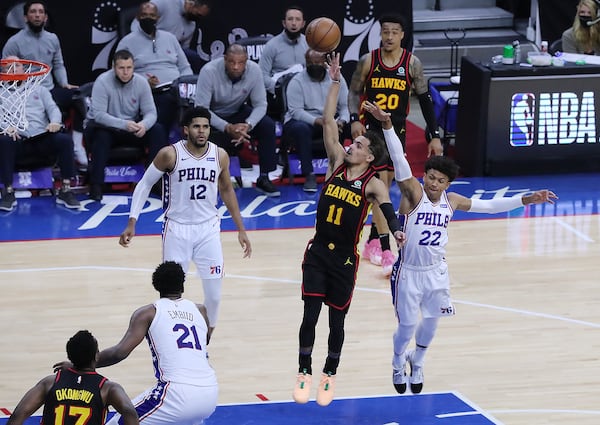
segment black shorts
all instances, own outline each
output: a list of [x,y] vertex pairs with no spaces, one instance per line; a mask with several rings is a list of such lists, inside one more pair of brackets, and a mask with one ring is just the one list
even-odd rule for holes
[[331,249],[328,245],[317,243],[311,241],[306,249],[302,266],[303,273],[302,286],[302,298],[309,297],[321,297],[326,304],[334,308],[347,312],[351,302],[355,284],[359,258],[354,249],[350,250]]

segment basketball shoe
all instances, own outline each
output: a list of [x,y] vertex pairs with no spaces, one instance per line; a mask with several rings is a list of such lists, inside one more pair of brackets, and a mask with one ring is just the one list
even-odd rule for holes
[[303,404],[307,403],[309,399],[312,380],[312,375],[307,373],[305,368],[304,371],[300,373],[298,373],[293,393],[293,398],[296,403]]
[[393,369],[393,384],[396,390],[399,394],[403,394],[406,392],[408,380],[408,377],[406,373],[406,368],[407,358],[406,353],[401,354],[403,355],[398,356],[394,355],[392,363]]
[[362,256],[373,264],[376,265],[382,265],[382,256],[381,245],[379,239],[374,239],[366,242],[363,249]]
[[326,374],[324,373],[321,374],[321,378],[318,389],[317,394],[316,400],[319,405],[324,407],[329,405],[333,399],[334,394],[335,382],[335,375],[332,375],[330,372]]
[[381,263],[384,276],[388,278],[391,276],[392,270],[394,265],[396,261],[396,257],[395,256],[391,250],[386,250],[382,252],[382,258]]
[[409,382],[410,380],[410,386],[412,394],[420,394],[423,388],[424,377],[423,370],[422,366],[418,366],[413,363],[414,350],[413,352],[412,350],[408,352],[407,356],[411,371],[410,377]]

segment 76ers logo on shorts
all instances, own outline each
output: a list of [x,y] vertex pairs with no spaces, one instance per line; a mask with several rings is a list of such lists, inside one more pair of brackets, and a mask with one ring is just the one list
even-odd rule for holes
[[534,137],[534,119],[536,99],[534,93],[517,93],[512,96],[510,122],[510,145],[517,147],[533,145]]

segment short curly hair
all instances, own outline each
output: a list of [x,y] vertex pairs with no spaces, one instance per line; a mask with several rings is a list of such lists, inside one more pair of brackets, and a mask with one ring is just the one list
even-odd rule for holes
[[459,166],[451,158],[444,156],[433,155],[426,161],[424,165],[424,170],[426,174],[428,170],[432,169],[436,170],[447,176],[450,182],[454,181],[458,174],[459,170]]
[[154,287],[162,296],[164,295],[178,293],[183,293],[184,291],[185,272],[179,263],[172,261],[165,261],[156,268],[152,276],[152,283]]
[[66,350],[68,358],[76,369],[84,369],[92,367],[94,361],[98,352],[98,343],[95,337],[87,330],[81,330],[69,339],[66,345]]

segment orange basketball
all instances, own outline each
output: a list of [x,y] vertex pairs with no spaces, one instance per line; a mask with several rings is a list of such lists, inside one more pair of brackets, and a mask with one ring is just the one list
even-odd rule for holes
[[332,51],[337,48],[341,40],[341,32],[339,26],[332,19],[325,17],[320,17],[311,21],[306,28],[305,34],[307,42],[310,48],[323,53],[327,53]]

